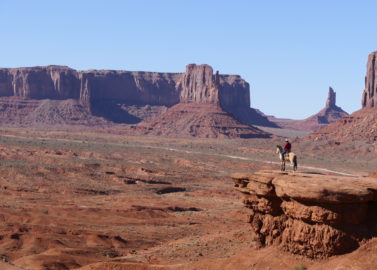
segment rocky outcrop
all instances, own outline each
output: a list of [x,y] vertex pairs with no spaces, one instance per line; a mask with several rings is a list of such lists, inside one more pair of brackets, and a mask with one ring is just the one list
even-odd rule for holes
[[277,119],[279,118],[269,117],[269,119],[284,128],[287,128],[300,130],[313,131],[318,130],[325,127],[330,124],[336,122],[337,120],[347,116],[349,114],[340,107],[336,106],[336,93],[330,86],[329,89],[328,96],[326,100],[325,107],[319,112],[303,120]]
[[308,120],[315,119],[318,124],[322,125],[326,125],[334,122],[343,117],[347,116],[349,114],[342,109],[342,108],[337,106],[336,103],[336,94],[333,89],[329,86],[329,90],[325,108],[315,115],[307,119]]
[[80,73],[81,87],[80,99],[83,100],[93,102],[115,100],[113,101],[124,102],[130,104],[141,104],[158,105],[171,106],[179,102],[179,89],[177,89],[176,85],[181,75],[177,73],[134,72],[120,71],[105,71],[85,71]]
[[326,141],[340,143],[342,142],[359,141],[375,144],[377,140],[377,129],[375,128],[377,124],[377,111],[375,110],[377,94],[376,69],[376,63],[377,51],[372,53],[368,57],[367,70],[365,78],[365,88],[362,95],[362,109],[355,112],[329,125],[322,129],[315,131],[308,136],[303,140],[316,141]]
[[236,189],[244,194],[244,205],[251,210],[247,221],[251,224],[255,240],[262,246],[275,245],[291,253],[303,255],[313,258],[322,258],[334,255],[347,253],[356,249],[363,240],[368,239],[377,235],[377,219],[375,215],[377,208],[377,178],[355,178],[324,175],[296,173],[284,173],[269,171],[263,171],[252,174],[236,174],[232,176]]
[[329,108],[330,110],[330,108],[335,109],[340,108],[336,106],[336,94],[334,90],[333,91],[332,87],[329,87],[329,91],[328,96],[326,102],[326,104],[325,108]]
[[[178,86],[181,90],[180,93],[180,103],[168,109],[162,114],[147,121],[144,121],[128,130],[131,134],[144,135],[155,135],[169,137],[189,137],[212,138],[240,138],[269,137],[269,134],[257,128],[243,124],[232,115],[224,109],[223,104],[228,104],[235,100],[234,93],[223,94],[220,82],[220,76],[218,72],[214,75],[211,67],[207,65],[199,65],[191,64],[186,67],[186,71],[182,76]],[[233,77],[226,77],[226,83],[231,83],[230,79],[236,79]]]
[[15,69],[0,69],[0,96],[12,96],[36,99],[79,99],[80,87],[79,74],[77,71],[65,66],[48,66],[46,67],[14,68]]
[[213,69],[208,65],[201,65],[191,64],[186,66],[186,71],[183,75],[180,83],[180,87],[182,88],[180,96],[180,102],[185,103],[215,104],[219,105],[220,101],[219,95],[220,89],[219,75],[218,71],[214,77],[213,73]]
[[220,105],[222,109],[229,113],[239,121],[248,125],[257,125],[273,127],[279,127],[267,119],[267,117],[261,115],[254,109],[250,108],[250,89],[249,84],[238,75],[220,75],[218,71],[214,74],[211,66],[207,65],[199,65],[191,64],[186,66],[186,71],[182,76],[179,86],[181,89],[180,101],[183,103],[190,103],[213,104]]
[[376,51],[369,54],[367,64],[367,73],[365,77],[365,88],[362,94],[362,107],[369,107],[373,108],[373,107],[377,106],[377,67],[376,63],[377,51]]
[[[77,100],[95,116],[103,117],[110,121],[121,123],[136,123],[145,119],[139,117],[151,118],[157,112],[163,112],[168,108],[180,102],[186,103],[219,104],[240,121],[247,124],[255,124],[274,125],[265,118],[261,117],[250,108],[249,84],[237,75],[221,75],[217,72],[214,76],[212,68],[208,65],[198,65],[192,64],[187,66],[185,73],[134,72],[126,71],[102,70],[77,71],[66,66],[53,66],[22,68],[0,69],[0,97],[19,97],[29,99],[54,99],[58,100],[71,99]],[[131,115],[136,110],[127,110],[131,106],[138,106],[137,115]],[[155,109],[142,111],[144,107],[149,109],[152,105]],[[153,111],[153,115],[148,113]]]

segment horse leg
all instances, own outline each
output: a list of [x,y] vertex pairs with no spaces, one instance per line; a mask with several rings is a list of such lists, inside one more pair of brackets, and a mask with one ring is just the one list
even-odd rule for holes
[[285,171],[285,164],[284,160],[282,160],[281,165],[281,171]]

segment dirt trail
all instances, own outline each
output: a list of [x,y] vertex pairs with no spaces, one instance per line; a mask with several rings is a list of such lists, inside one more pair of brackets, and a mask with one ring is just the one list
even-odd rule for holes
[[[184,153],[191,154],[207,155],[212,156],[225,157],[229,158],[255,162],[260,162],[268,164],[275,164],[280,165],[280,162],[265,160],[253,158],[239,156],[219,154],[209,153],[197,151],[192,151],[184,150],[168,147],[162,147],[147,145],[141,145],[141,144],[137,147],[144,148],[148,148],[165,150]],[[361,175],[359,175],[333,170],[321,167],[305,166],[299,164],[299,168],[301,168],[326,172],[340,175],[345,176],[353,177],[357,177]],[[55,139],[48,138],[38,137],[34,139],[43,140],[57,141],[70,142],[82,142],[82,140],[71,139],[53,138]],[[5,137],[20,138],[26,139],[29,137],[24,136],[8,135],[1,135]],[[124,144],[114,143],[107,143],[116,146],[125,146]],[[95,144],[97,142],[91,142]],[[97,143],[100,144],[102,143]]]

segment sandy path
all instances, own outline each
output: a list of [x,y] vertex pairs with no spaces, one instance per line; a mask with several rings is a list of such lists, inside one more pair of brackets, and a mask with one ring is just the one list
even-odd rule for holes
[[[168,147],[161,147],[145,145],[137,145],[138,147],[143,148],[148,148],[165,150],[184,153],[193,154],[216,156],[223,157],[227,157],[232,159],[236,159],[256,162],[260,162],[268,164],[275,164],[280,165],[280,162],[271,161],[258,159],[239,156],[228,155],[220,154],[209,153],[197,151],[192,151],[184,150]],[[359,175],[333,170],[325,168],[309,166],[304,166],[299,164],[299,168],[321,171],[332,173],[344,176],[354,177],[358,177]],[[68,139],[56,138],[52,139],[48,138],[38,137],[33,139],[46,140],[53,141],[74,142],[78,143],[83,141],[82,140]],[[8,137],[16,138],[31,139],[25,136],[9,135],[3,135],[1,136]],[[110,143],[111,145],[120,146],[125,146],[124,144]],[[97,144],[103,144],[101,141]],[[97,142],[91,142],[94,144]]]

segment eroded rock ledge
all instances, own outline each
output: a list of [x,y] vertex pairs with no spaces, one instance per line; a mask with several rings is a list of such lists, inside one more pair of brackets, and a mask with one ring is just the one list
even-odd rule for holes
[[252,174],[236,174],[232,175],[236,188],[244,194],[244,205],[251,209],[248,221],[252,227],[255,239],[261,246],[276,245],[289,252],[313,258],[323,258],[338,254],[343,254],[356,249],[365,240],[377,235],[377,179],[364,177],[356,178],[304,173],[284,173],[273,171],[263,171]]

